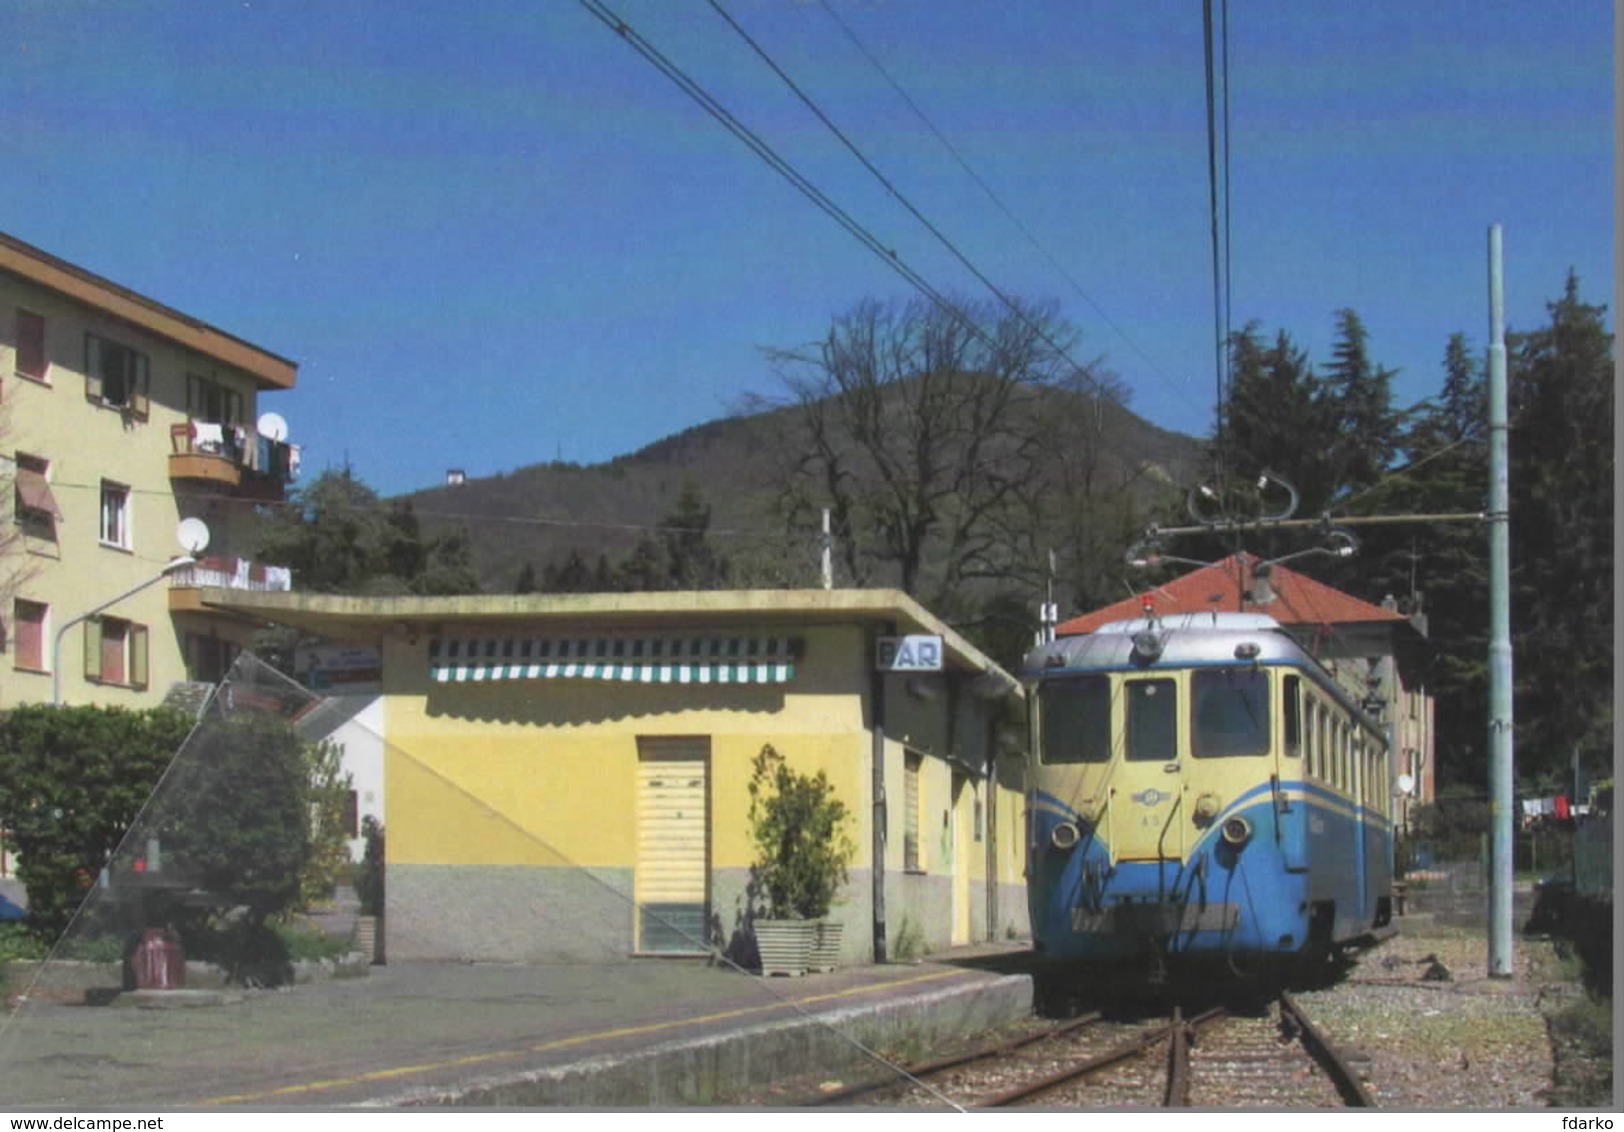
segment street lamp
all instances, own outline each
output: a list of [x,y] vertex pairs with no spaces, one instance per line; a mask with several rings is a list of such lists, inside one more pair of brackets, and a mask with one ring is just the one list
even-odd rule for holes
[[80,615],[69,620],[60,627],[55,635],[52,656],[53,693],[52,702],[54,707],[61,704],[61,651],[64,638],[69,629],[97,615],[105,610],[163,580],[178,571],[196,564],[196,559],[190,555],[182,555],[173,559],[155,576]]

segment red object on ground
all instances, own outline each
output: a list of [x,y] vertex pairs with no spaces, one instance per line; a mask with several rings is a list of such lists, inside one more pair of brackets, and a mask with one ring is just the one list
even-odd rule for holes
[[183,988],[185,979],[185,960],[179,941],[164,929],[149,928],[144,931],[131,959],[137,989],[169,990]]

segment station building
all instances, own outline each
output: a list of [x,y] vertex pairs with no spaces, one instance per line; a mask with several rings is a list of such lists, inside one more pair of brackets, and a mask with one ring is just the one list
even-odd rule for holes
[[[891,590],[763,590],[613,594],[371,598],[217,589],[200,594],[206,609],[296,627],[337,644],[377,650],[387,870],[384,934],[392,960],[569,961],[727,951],[749,935],[750,782],[753,760],[768,745],[800,772],[824,771],[845,808],[856,855],[830,917],[843,923],[843,958],[854,961],[1027,934],[1019,683],[908,596]],[[899,654],[892,646],[905,637],[920,647]]]

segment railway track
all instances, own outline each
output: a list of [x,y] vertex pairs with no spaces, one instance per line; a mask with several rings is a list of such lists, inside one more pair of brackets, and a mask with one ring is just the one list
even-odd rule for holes
[[1020,1036],[903,1067],[895,1076],[822,1094],[806,1104],[981,1108],[1028,1106],[1080,1108],[1217,1107],[1309,1108],[1374,1107],[1373,1097],[1349,1062],[1288,994],[1283,993],[1266,1012],[1246,1016],[1219,1006],[1186,1019],[1176,1009],[1171,1017],[1123,1022],[1091,1014]]

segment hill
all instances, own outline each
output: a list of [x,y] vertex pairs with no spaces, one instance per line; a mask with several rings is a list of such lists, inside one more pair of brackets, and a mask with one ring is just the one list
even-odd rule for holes
[[[602,554],[613,564],[631,552],[640,537],[673,512],[684,483],[691,480],[711,509],[709,540],[733,562],[743,584],[815,584],[817,549],[812,539],[787,533],[775,510],[778,478],[785,456],[797,442],[795,409],[782,407],[710,421],[600,465],[547,462],[492,476],[415,492],[399,498],[412,506],[425,530],[460,529],[468,534],[481,582],[486,592],[510,592],[526,564],[539,572],[576,551],[592,566]],[[1152,469],[1158,474],[1137,477],[1143,491],[1166,482],[1188,483],[1199,443],[1187,436],[1158,428],[1116,403],[1058,389],[1046,389],[1041,396],[1057,399],[1055,418],[1075,417],[1079,404],[1086,404],[1100,437],[1102,482],[1127,481],[1136,469]]]

